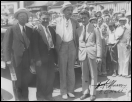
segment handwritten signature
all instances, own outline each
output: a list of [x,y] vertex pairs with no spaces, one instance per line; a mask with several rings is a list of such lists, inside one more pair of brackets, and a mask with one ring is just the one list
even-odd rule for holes
[[[104,91],[104,90],[100,90],[100,92],[101,92],[105,91],[103,92],[105,93],[109,93],[114,92],[115,93],[119,93],[123,92],[123,91],[126,87],[128,85],[119,84],[115,84],[116,82],[116,80],[111,80],[109,79],[104,83],[99,82],[97,85],[94,86],[96,86],[95,89],[102,88],[102,89],[107,88],[105,89],[110,89],[110,90],[106,90]],[[121,89],[122,90],[114,91],[116,90],[111,90],[111,88],[113,87],[120,87]]]

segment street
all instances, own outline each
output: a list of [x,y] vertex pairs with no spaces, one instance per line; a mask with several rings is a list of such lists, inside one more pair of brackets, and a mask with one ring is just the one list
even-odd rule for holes
[[[108,85],[100,86],[97,89],[97,97],[95,101],[123,101],[128,100],[127,93],[131,88],[131,78],[116,77],[106,76],[108,77],[99,77],[98,80],[98,86],[100,82],[103,84],[107,82],[108,82]],[[59,86],[59,74],[60,73],[56,72],[56,76],[54,84],[54,88],[53,97],[54,97],[56,101],[80,101],[81,91],[82,90],[81,83],[81,68],[75,68],[76,78],[76,82],[75,89],[74,93],[76,97],[74,98],[69,98],[68,100],[64,100],[61,98]],[[10,79],[9,70],[7,69],[1,69],[1,91],[3,96],[2,97],[6,100],[14,101],[14,96],[12,88],[12,81]],[[37,100],[36,97],[35,79],[35,75],[33,79],[34,79],[29,88],[29,100],[32,101]],[[89,101],[89,98],[88,98],[83,101]]]

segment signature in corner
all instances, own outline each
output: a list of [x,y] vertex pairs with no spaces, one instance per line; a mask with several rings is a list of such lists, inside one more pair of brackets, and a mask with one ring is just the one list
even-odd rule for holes
[[122,88],[123,86],[123,90],[127,85],[119,84],[115,84],[116,82],[116,80],[111,80],[109,79],[104,83],[99,82],[96,86],[95,89],[99,89],[97,88],[102,87],[103,90],[104,88],[105,87],[111,89],[111,87],[118,87]]

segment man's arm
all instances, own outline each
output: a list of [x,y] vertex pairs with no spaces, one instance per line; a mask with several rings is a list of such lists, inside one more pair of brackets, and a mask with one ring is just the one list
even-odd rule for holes
[[4,35],[3,44],[3,51],[4,59],[6,62],[10,62],[6,64],[10,64],[11,62],[11,56],[12,50],[13,36],[13,32],[11,26],[10,29],[9,27]]
[[39,36],[40,38],[39,33],[37,30],[34,30],[32,36],[32,41],[33,39],[32,44],[32,51],[33,49],[32,53],[33,59],[36,61],[34,62],[41,61],[40,57],[39,48]]
[[102,44],[101,35],[98,28],[94,28],[96,29],[94,30],[96,35],[96,39],[97,51],[97,58],[100,58],[101,60],[102,56]]

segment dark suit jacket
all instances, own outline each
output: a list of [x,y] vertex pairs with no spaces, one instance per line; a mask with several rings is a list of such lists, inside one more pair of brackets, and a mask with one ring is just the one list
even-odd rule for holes
[[18,24],[12,26],[6,31],[3,41],[3,48],[4,60],[7,61],[13,61],[14,66],[17,67],[20,63],[21,62],[24,51],[27,50],[29,51],[29,59],[31,59],[31,50],[32,36],[31,36],[33,32],[34,31],[30,28],[26,26],[25,25],[26,29],[26,33],[28,40],[29,38],[30,43],[27,49],[26,46],[25,48],[23,37],[21,33],[21,32],[20,28]]
[[51,34],[53,43],[54,43],[54,48],[51,48],[49,51],[49,47],[45,32],[44,31],[41,25],[38,25],[38,29],[36,30],[34,30],[34,37],[35,37],[33,46],[35,47],[33,47],[34,51],[33,49],[34,55],[33,53],[35,61],[41,60],[43,62],[47,62],[52,59],[52,62],[53,60],[56,64],[57,58],[57,54],[55,48],[56,38],[55,34],[56,36],[55,30],[51,27],[49,25],[49,30]]

